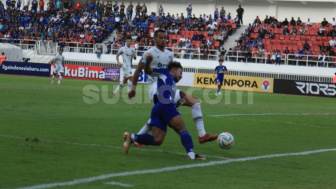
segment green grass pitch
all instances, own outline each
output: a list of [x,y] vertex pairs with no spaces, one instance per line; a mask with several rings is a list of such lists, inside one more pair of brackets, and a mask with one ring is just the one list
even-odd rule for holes
[[192,94],[202,100],[202,108],[206,131],[212,134],[218,134],[225,131],[232,133],[235,138],[235,145],[229,150],[221,150],[215,141],[199,145],[196,128],[192,120],[190,107],[179,108],[194,142],[196,152],[207,157],[207,161],[192,161],[187,159],[178,135],[169,128],[163,144],[158,147],[150,146],[140,149],[131,146],[129,154],[125,155],[121,146],[123,141],[122,134],[126,131],[137,132],[149,118],[152,105],[148,100],[146,85],[138,85],[137,97],[132,101],[125,98],[127,87],[123,88],[118,98],[112,98],[112,92],[118,84],[111,82],[64,79],[61,86],[49,84],[52,78],[4,75],[0,75],[0,171],[1,175],[0,188],[95,188],[99,189],[110,188],[236,188],[314,189],[319,188],[336,188],[335,170],[336,144],[336,101],[332,98],[327,98],[229,91],[216,98],[215,90],[180,88],[189,91],[193,90]]

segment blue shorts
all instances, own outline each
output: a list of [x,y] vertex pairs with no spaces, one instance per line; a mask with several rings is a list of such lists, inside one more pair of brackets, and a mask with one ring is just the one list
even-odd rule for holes
[[216,80],[218,85],[220,82],[221,87],[223,84],[223,78],[217,78]]
[[178,111],[175,103],[166,104],[162,104],[159,100],[154,106],[152,109],[151,116],[151,120],[150,125],[157,127],[166,132],[167,130],[167,125],[169,125],[171,119],[178,115],[181,115],[179,111]]

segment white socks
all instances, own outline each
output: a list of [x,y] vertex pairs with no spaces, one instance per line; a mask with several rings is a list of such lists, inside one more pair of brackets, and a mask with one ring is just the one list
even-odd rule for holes
[[62,77],[62,75],[59,76],[58,84],[61,83]]
[[199,137],[203,137],[206,133],[204,126],[203,118],[201,108],[201,104],[199,103],[197,103],[192,106],[192,117],[196,125],[198,132]]
[[193,152],[188,152],[188,157],[189,155],[190,159],[193,159],[191,160],[195,159],[195,153]]
[[53,75],[52,78],[52,82],[54,82],[55,75]]
[[145,134],[149,132],[150,130],[151,132],[151,126],[149,124],[151,120],[150,118],[146,123],[140,130],[138,133],[139,134]]
[[132,82],[128,80],[128,84],[127,89],[128,87],[128,92],[130,92],[132,88],[132,84],[134,84]]
[[115,93],[117,93],[124,85],[123,81],[122,83],[121,81],[120,84],[119,84],[114,92]]

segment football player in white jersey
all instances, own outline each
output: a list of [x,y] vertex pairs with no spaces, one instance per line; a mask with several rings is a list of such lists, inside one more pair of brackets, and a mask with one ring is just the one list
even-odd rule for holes
[[54,84],[54,80],[56,75],[58,74],[59,75],[59,79],[57,84],[60,85],[61,85],[61,81],[64,74],[64,56],[62,55],[63,51],[62,49],[59,49],[59,53],[55,56],[53,64],[54,63],[55,65],[54,66],[56,70],[54,72],[52,77],[52,81],[51,84]]
[[[151,63],[152,68],[166,67],[173,59],[173,55],[171,51],[165,49],[167,36],[165,30],[157,30],[154,35],[154,40],[156,45],[145,52],[137,67],[136,71],[134,72],[132,90],[128,94],[128,98],[133,98],[136,93],[136,87],[138,79],[142,69],[144,69],[146,63],[149,59],[153,59]],[[204,126],[203,118],[201,108],[201,104],[199,100],[188,93],[176,89],[175,100],[177,106],[182,105],[191,107],[192,111],[192,116],[197,128],[199,137],[199,142],[203,143],[215,140],[217,139],[218,135],[211,135],[206,132]],[[155,103],[157,90],[157,78],[149,76],[147,81],[148,87],[148,92],[151,100]],[[148,121],[139,132],[138,134],[143,134],[150,131],[149,119]],[[137,147],[141,147],[139,145],[135,143]]]
[[[116,59],[119,67],[122,68],[123,73],[124,77],[123,79],[117,87],[115,91],[113,93],[114,96],[116,96],[118,92],[124,85],[128,80],[128,92],[131,90],[133,77],[132,72],[132,58],[136,59],[136,53],[134,48],[132,47],[131,46],[132,38],[130,37],[128,37],[126,41],[126,45],[127,46],[120,48],[116,56]],[[122,55],[123,59],[123,63],[121,64],[119,60],[119,56]]]

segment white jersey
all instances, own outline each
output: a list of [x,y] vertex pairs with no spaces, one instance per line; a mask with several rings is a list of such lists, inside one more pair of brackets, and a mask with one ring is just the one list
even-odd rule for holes
[[134,48],[132,47],[128,48],[126,45],[125,47],[121,47],[118,52],[118,53],[122,55],[123,61],[122,69],[123,68],[131,68],[132,64],[133,53],[134,54],[136,53]]
[[[151,47],[149,50],[145,51],[141,60],[141,62],[146,62],[146,58],[148,55],[152,55],[153,57],[153,59],[150,64],[152,68],[166,68],[168,64],[172,61],[173,61],[173,53],[165,48],[164,52],[163,52],[156,47],[154,46],[155,47]],[[152,82],[156,82],[158,78],[154,77],[148,76],[147,83],[148,81],[148,84]]]
[[[146,58],[148,55],[152,55],[153,57],[153,59],[150,64],[152,68],[166,68],[168,64],[172,61],[173,61],[173,53],[165,48],[164,52],[163,52],[156,47],[153,47],[146,51],[145,51],[141,60],[141,62],[142,62],[146,63]],[[154,96],[157,92],[157,83],[158,79],[157,77],[148,75],[147,81],[148,87],[148,91],[149,97],[152,101],[154,98]],[[180,99],[179,90],[177,90],[177,92],[175,95],[175,102]]]
[[57,54],[54,59],[55,61],[56,68],[57,67],[63,67],[64,56],[59,54]]

